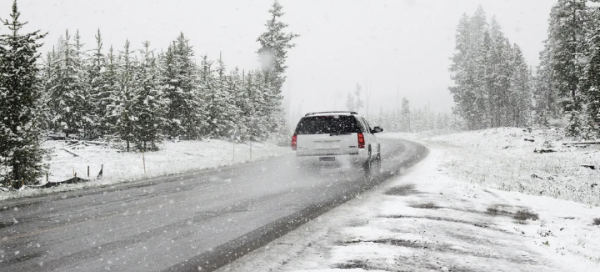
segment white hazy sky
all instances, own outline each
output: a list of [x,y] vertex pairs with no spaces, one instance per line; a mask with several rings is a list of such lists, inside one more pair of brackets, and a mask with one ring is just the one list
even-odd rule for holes
[[[344,110],[346,93],[353,90],[357,82],[364,86],[368,79],[372,90],[370,113],[377,113],[380,108],[389,109],[398,105],[398,97],[408,97],[413,106],[430,105],[433,111],[450,112],[453,102],[447,87],[450,83],[448,68],[450,64],[449,59],[453,53],[455,29],[462,14],[472,15],[480,3],[489,19],[494,14],[505,34],[512,42],[520,45],[528,62],[535,67],[538,63],[538,54],[542,49],[546,35],[548,15],[555,0],[396,0],[336,0],[316,1],[280,0],[285,12],[284,21],[290,25],[288,29],[302,36],[295,40],[297,46],[289,52],[287,77],[284,91],[293,111]],[[255,52],[258,48],[257,37],[263,30],[272,0],[215,0],[211,1],[155,0],[18,0],[23,20],[29,21],[28,29],[39,29],[50,32],[45,41],[44,51],[50,50],[67,28],[72,34],[78,29],[87,48],[93,48],[96,29],[100,28],[105,41],[105,46],[113,45],[116,49],[121,49],[127,38],[135,48],[140,48],[143,41],[147,39],[156,50],[162,49],[182,31],[189,39],[198,56],[208,54],[210,58],[217,59],[220,51],[229,69],[238,66],[243,69],[250,69],[258,66]],[[0,0],[0,18],[7,18],[13,0]]]

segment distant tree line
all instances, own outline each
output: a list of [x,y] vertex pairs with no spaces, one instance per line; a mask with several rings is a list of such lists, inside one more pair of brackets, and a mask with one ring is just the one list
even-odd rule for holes
[[462,119],[455,115],[447,113],[442,113],[434,111],[427,105],[419,108],[410,106],[410,101],[405,97],[403,97],[401,106],[388,110],[380,109],[380,112],[370,121],[375,125],[383,127],[385,131],[392,132],[416,132],[440,130],[450,130],[454,131],[461,130],[463,125]]
[[105,47],[99,29],[95,36],[96,41],[92,49],[84,49],[79,32],[71,33],[67,30],[40,65],[39,40],[45,36],[39,32],[21,33],[22,25],[15,0],[10,20],[2,21],[9,34],[0,35],[0,181],[19,181],[30,185],[43,174],[43,149],[39,146],[48,131],[63,133],[67,137],[89,140],[115,139],[123,142],[126,150],[156,150],[159,142],[167,138],[199,139],[212,138],[240,141],[261,141],[271,137],[278,137],[287,140],[289,134],[283,113],[281,89],[285,78],[287,51],[295,45],[291,41],[299,35],[285,32],[287,25],[280,20],[283,15],[281,6],[276,0],[269,11],[270,16],[265,25],[267,29],[256,40],[261,45],[257,52],[262,65],[261,69],[246,71],[236,68],[228,70],[221,56],[215,61],[203,55],[197,63],[194,50],[183,32],[163,50],[156,52],[147,41],[134,50],[128,41],[119,49]]

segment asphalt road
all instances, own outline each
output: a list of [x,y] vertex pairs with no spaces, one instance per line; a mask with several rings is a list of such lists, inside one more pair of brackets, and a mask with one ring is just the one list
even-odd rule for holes
[[427,149],[415,143],[399,140],[382,140],[383,159],[382,172],[376,179],[368,181],[357,169],[327,167],[315,169],[297,169],[292,155],[239,166],[123,184],[112,187],[91,189],[36,198],[4,201],[0,201],[0,271],[199,271],[211,271],[281,236],[300,225],[388,179],[421,160],[427,153]]

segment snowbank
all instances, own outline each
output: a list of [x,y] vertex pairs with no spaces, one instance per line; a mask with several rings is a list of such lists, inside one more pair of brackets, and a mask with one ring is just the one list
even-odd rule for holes
[[[69,144],[64,141],[47,141],[42,146],[51,151],[50,156],[48,181],[53,182],[66,180],[75,176],[92,180],[86,183],[63,185],[47,189],[30,188],[21,190],[17,192],[0,192],[0,200],[4,199],[47,194],[52,192],[74,190],[89,187],[95,187],[172,174],[176,174],[254,161],[276,156],[280,156],[292,152],[288,147],[281,147],[268,143],[253,143],[239,144],[218,140],[207,140],[203,141],[188,141],[174,142],[168,141],[161,144],[159,151],[146,153],[132,152],[125,152],[92,143],[88,144]],[[102,177],[98,179],[98,174],[102,169]]]
[[441,149],[446,153],[441,166],[448,170],[452,177],[502,190],[515,191],[535,195],[544,195],[596,206],[600,206],[600,145],[564,146],[563,142],[570,142],[562,137],[560,133],[554,130],[535,130],[531,132],[516,128],[500,128],[431,137],[421,139],[426,145]]

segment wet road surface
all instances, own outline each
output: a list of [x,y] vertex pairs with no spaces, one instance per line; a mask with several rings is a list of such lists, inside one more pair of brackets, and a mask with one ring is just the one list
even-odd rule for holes
[[382,143],[383,158],[382,173],[372,180],[366,179],[359,169],[351,168],[321,167],[316,169],[297,168],[292,155],[231,167],[116,185],[112,187],[82,190],[29,199],[0,201],[0,271],[199,271],[211,271],[283,235],[302,224],[399,173],[400,169],[412,166],[426,156],[428,149],[415,143],[400,140],[384,139]]

